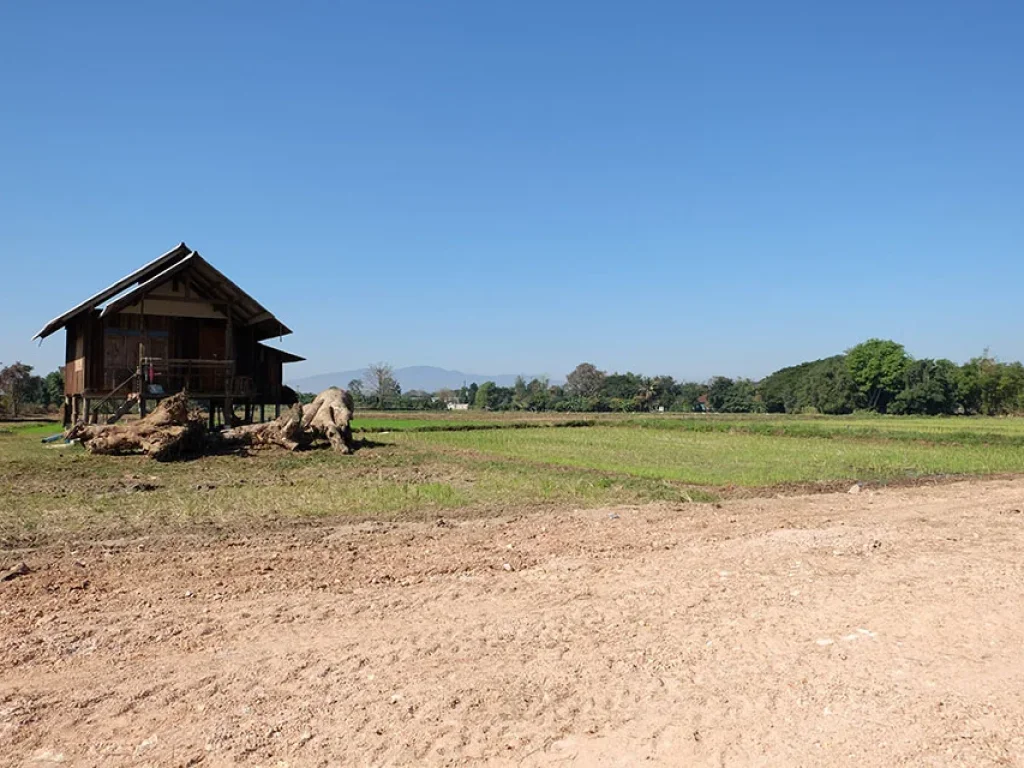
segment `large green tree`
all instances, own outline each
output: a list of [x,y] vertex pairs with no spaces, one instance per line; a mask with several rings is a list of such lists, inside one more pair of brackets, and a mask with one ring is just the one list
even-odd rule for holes
[[899,393],[903,388],[906,369],[911,360],[902,345],[894,341],[877,339],[868,340],[850,349],[846,354],[847,366],[857,392],[859,406],[885,413],[888,405]]
[[495,389],[496,385],[493,381],[486,381],[478,387],[475,393],[475,398],[473,403],[473,407],[484,410],[488,408],[491,392]]
[[550,387],[546,378],[536,378],[531,380],[527,387],[527,406],[530,411],[542,411],[547,409],[552,406],[554,399],[552,388]]
[[956,412],[958,407],[958,389],[959,369],[950,360],[939,360],[921,359],[909,362],[905,371],[904,388],[892,399],[887,412],[895,414],[920,414],[929,415],[952,414]]
[[856,389],[847,362],[843,356],[836,356],[815,362],[805,373],[801,395],[802,405],[800,410],[806,407],[812,408],[819,413],[833,415],[851,413],[856,405]]
[[958,399],[967,412],[991,415],[1003,415],[1024,412],[1024,367],[1019,362],[1005,363],[999,361],[986,350],[981,356],[974,358],[960,368],[957,386]]
[[518,375],[515,380],[513,388],[512,406],[513,410],[530,410],[530,395],[528,385],[522,375]]
[[748,413],[761,410],[760,404],[757,398],[756,387],[751,380],[742,378],[734,380],[730,378],[720,376],[712,379],[708,386],[708,401],[712,411],[724,413]]
[[65,382],[63,372],[59,369],[49,373],[45,378],[45,387],[49,405],[60,405],[64,402],[65,394]]
[[720,411],[725,404],[733,385],[733,379],[723,376],[716,376],[709,381],[707,389],[707,396],[708,404],[711,410],[716,412]]

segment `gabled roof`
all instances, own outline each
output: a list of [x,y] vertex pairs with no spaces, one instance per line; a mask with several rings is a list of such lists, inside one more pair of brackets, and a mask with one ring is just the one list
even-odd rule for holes
[[119,293],[132,284],[145,280],[168,265],[181,260],[189,254],[191,250],[182,241],[179,245],[76,306],[51,321],[32,338],[43,339],[62,328],[72,319],[82,313],[90,310]]
[[290,334],[290,330],[258,302],[183,242],[176,247],[51,321],[34,338],[43,339],[65,326],[78,315],[95,310],[105,303],[100,316],[114,313],[139,302],[147,293],[176,275],[187,272],[192,283],[209,300],[225,304],[236,321],[245,326],[251,327],[256,338],[263,339]]

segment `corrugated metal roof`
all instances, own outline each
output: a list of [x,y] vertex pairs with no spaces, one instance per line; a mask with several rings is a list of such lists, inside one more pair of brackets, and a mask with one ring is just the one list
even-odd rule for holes
[[172,249],[64,313],[52,320],[32,338],[43,339],[62,328],[72,319],[83,312],[89,311],[136,283],[146,280],[152,275],[172,264],[188,256],[191,251],[185,243],[181,242],[178,246]]
[[226,304],[230,311],[241,324],[251,327],[258,340],[291,334],[290,330],[270,312],[197,253],[182,243],[176,247],[63,314],[48,323],[34,338],[45,338],[63,327],[79,314],[97,309],[106,302],[110,301],[103,309],[101,316],[111,314],[137,303],[149,292],[178,274],[188,272],[193,284],[210,300]]

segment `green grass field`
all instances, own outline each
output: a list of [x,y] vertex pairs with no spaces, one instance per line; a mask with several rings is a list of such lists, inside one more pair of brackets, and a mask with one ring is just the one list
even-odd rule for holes
[[378,433],[397,431],[445,431],[504,428],[525,428],[555,426],[573,426],[594,424],[596,420],[588,415],[547,413],[446,412],[422,412],[411,414],[400,414],[381,412],[358,413],[352,422],[353,431]]
[[681,430],[696,432],[738,432],[776,436],[799,437],[823,437],[913,440],[954,443],[985,443],[1004,442],[1024,445],[1024,419],[987,417],[891,417],[881,416],[811,417],[767,415],[757,416],[742,415],[732,416],[713,415],[679,417],[647,416],[621,417],[609,423],[642,428]]
[[57,431],[56,424],[0,423],[0,547],[32,545],[53,540],[134,536],[151,533],[233,530],[324,518],[356,520],[486,515],[523,509],[575,507],[663,500],[682,502],[785,489],[843,488],[850,481],[881,483],[916,481],[923,478],[1024,472],[1024,419],[929,418],[627,415],[519,414],[360,414],[354,425],[368,444],[350,457],[319,450],[295,454],[272,450],[249,456],[211,456],[165,465],[141,457],[93,457],[77,446],[42,445],[40,439]]
[[1024,471],[1024,439],[1007,442],[1002,434],[994,443],[985,443],[978,435],[961,444],[944,439],[933,443],[921,439],[919,432],[871,432],[862,427],[849,435],[839,428],[797,431],[767,434],[737,425],[728,431],[686,428],[678,424],[647,428],[627,425],[572,429],[413,433],[396,437],[401,443],[436,446],[548,465],[582,468],[697,485],[758,487],[792,483],[813,484],[840,480],[885,481],[936,475],[977,475]]

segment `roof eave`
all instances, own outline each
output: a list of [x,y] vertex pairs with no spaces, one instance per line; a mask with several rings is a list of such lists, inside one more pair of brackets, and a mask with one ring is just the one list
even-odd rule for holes
[[179,261],[193,253],[184,242],[180,242],[177,246],[136,270],[47,323],[31,340],[44,339],[64,326],[76,316],[95,307],[104,301],[118,294],[139,280],[149,271],[173,261]]

